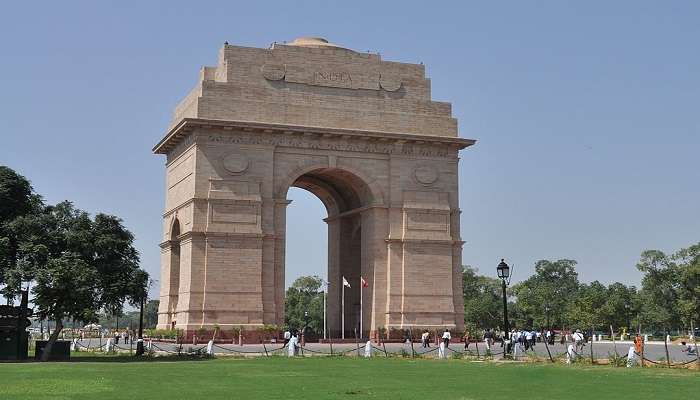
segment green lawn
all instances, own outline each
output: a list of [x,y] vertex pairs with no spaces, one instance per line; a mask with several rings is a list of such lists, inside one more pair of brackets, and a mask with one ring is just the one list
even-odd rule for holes
[[474,363],[462,360],[439,360],[328,358],[289,359],[280,357],[248,359],[222,359],[178,361],[133,361],[127,357],[89,357],[66,363],[44,363],[0,364],[0,400],[27,399],[170,399],[334,399],[338,398],[419,399],[599,399],[696,399],[700,390],[700,372],[653,368],[635,369],[535,364],[502,364]]

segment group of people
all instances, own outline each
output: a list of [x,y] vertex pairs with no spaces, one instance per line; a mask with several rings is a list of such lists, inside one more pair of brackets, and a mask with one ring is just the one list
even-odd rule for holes
[[[424,348],[429,348],[430,346],[430,333],[428,330],[424,330],[424,331],[421,336],[421,341],[423,349]],[[443,343],[444,343],[445,347],[449,347],[449,345],[451,338],[451,334],[449,330],[450,329],[445,329],[443,333],[441,338]]]
[[131,343],[134,337],[134,336],[133,332],[126,330],[120,331],[116,330],[113,332],[113,336],[115,343],[115,344],[119,344],[120,337],[122,340],[122,344],[127,344]]

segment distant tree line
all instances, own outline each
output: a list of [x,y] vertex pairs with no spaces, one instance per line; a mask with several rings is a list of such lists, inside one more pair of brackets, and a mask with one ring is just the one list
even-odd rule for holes
[[77,208],[69,200],[50,206],[35,192],[27,179],[6,166],[0,166],[0,293],[11,303],[23,289],[31,291],[35,314],[38,319],[56,321],[44,354],[47,356],[63,328],[63,321],[97,322],[99,312],[114,314],[121,312],[125,303],[136,305],[147,296],[149,276],[139,265],[139,254],[133,245],[134,237],[123,225],[121,219],[115,216],[99,213],[92,218],[88,213]]
[[[597,280],[589,283],[581,283],[576,272],[576,261],[564,259],[554,261],[542,260],[535,263],[535,273],[523,281],[514,285],[508,289],[509,322],[516,327],[536,329],[545,328],[566,329],[571,328],[592,329],[608,331],[611,325],[618,333],[623,329],[635,332],[641,327],[645,332],[663,332],[688,330],[691,325],[698,327],[700,316],[700,243],[668,255],[655,249],[642,252],[637,268],[642,274],[641,288],[617,282],[606,285]],[[479,275],[477,269],[466,265],[463,269],[463,279],[466,325],[474,329],[503,327],[503,319],[501,283],[499,279]]]

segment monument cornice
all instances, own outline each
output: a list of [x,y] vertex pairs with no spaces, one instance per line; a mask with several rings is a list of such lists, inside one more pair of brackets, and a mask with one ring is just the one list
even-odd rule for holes
[[333,137],[347,139],[374,140],[381,142],[388,142],[412,144],[437,144],[455,147],[459,150],[475,144],[477,140],[453,137],[407,134],[390,132],[306,126],[275,124],[247,121],[216,120],[193,118],[184,118],[176,125],[172,127],[161,141],[153,147],[152,151],[157,154],[166,154],[180,143],[188,134],[196,129],[218,129],[225,130],[239,129],[246,132],[258,133],[297,134],[324,137]]

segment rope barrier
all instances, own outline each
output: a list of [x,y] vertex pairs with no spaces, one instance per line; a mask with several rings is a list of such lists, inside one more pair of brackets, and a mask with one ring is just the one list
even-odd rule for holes
[[[180,347],[180,350],[169,350],[159,346],[153,341],[151,349],[169,354],[192,354],[208,348],[206,345],[192,348]],[[641,357],[641,354],[635,351],[634,354],[644,361],[656,365],[667,365],[672,368],[677,367],[682,367],[697,362],[696,358],[681,362],[676,362],[669,365],[664,361],[655,361],[645,357]],[[339,355],[357,352],[357,348],[353,347],[342,351],[336,351],[332,354],[321,350],[314,350],[304,346],[303,351],[315,354],[324,355]],[[224,352],[242,354],[262,354],[263,350],[249,351],[243,351],[225,347],[214,343],[212,347],[220,350]],[[77,348],[88,350],[99,351],[104,350],[107,346],[107,342],[93,347],[89,341],[87,346],[80,341],[76,341],[75,344]],[[474,352],[470,349],[459,351],[449,347],[444,348],[455,354],[463,355],[474,356]],[[387,351],[372,344],[371,348],[389,357],[389,353],[398,353],[398,351]],[[439,350],[439,347],[434,347],[429,350],[421,352],[415,351],[416,355],[424,356]],[[268,349],[269,354],[285,350],[289,345],[284,345],[274,349]],[[552,354],[552,359],[561,359],[567,356],[568,351],[556,354]],[[113,344],[112,348],[118,350],[127,351],[131,351],[132,349]],[[505,350],[498,352],[493,352],[483,356],[496,356],[505,354]],[[524,351],[520,354],[537,354],[531,347],[528,351]],[[572,349],[574,355],[583,358],[588,357]],[[360,349],[364,350],[364,346]]]
[[375,350],[380,352],[386,355],[384,356],[387,357],[388,357],[388,353],[383,349],[381,349],[373,345],[370,346],[375,349]]
[[99,346],[91,348],[88,343],[88,346],[86,346],[79,342],[76,342],[76,346],[79,347],[83,348],[87,350],[98,350],[104,347],[106,347],[107,344],[105,343]]
[[[643,359],[644,361],[649,362],[656,365],[667,365],[672,368],[673,367],[688,365],[688,364],[696,362],[696,360],[695,359],[685,362],[666,364],[665,360],[661,362],[657,361],[654,361],[645,357]],[[641,354],[636,352],[633,353],[637,356],[641,358]]]
[[164,349],[158,346],[154,343],[152,343],[152,348],[154,348],[156,350],[164,352],[170,354],[181,354],[181,352],[175,352]]
[[[247,354],[262,354],[265,352],[263,351],[242,351],[224,347],[216,344],[213,344],[212,348],[217,348],[230,353]],[[273,352],[281,350],[287,347],[287,345],[282,345],[284,346],[273,349],[268,350],[269,353],[273,353]]]
[[420,353],[416,353],[422,355],[432,353],[430,352],[438,351],[439,349],[439,347],[436,347],[426,351]]
[[[330,355],[330,353],[325,353],[327,352],[313,350],[309,348],[305,347],[302,349],[311,353],[319,354]],[[351,349],[354,350],[356,349]]]

